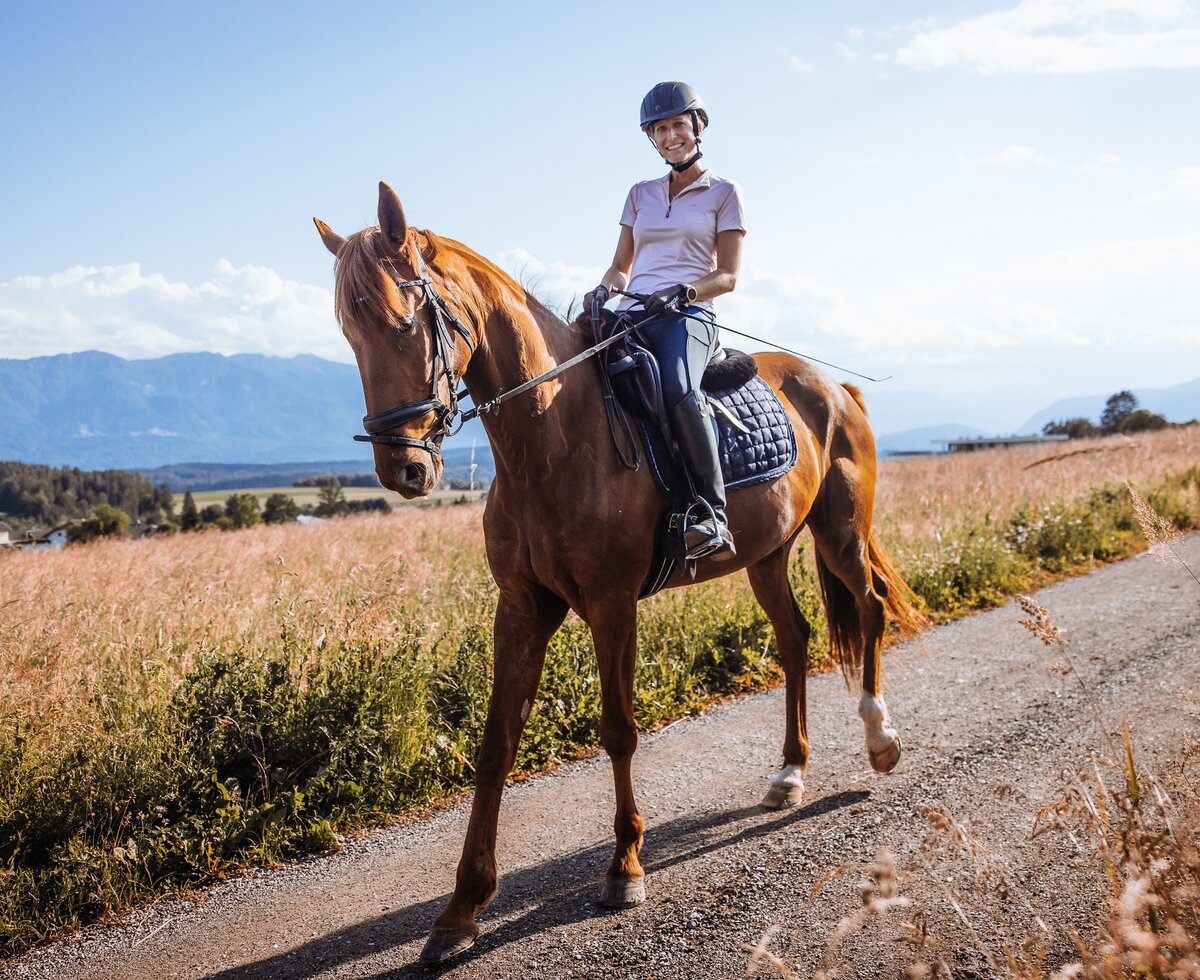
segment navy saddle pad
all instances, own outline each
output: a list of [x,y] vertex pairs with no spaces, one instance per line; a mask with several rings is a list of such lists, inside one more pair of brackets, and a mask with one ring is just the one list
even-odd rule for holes
[[[750,431],[745,433],[735,427],[721,411],[714,409],[719,435],[718,445],[726,491],[733,491],[777,478],[788,472],[797,462],[797,445],[794,431],[776,393],[757,375],[743,386],[729,390],[704,391],[710,401],[718,401]],[[637,420],[652,473],[660,490],[671,497],[685,490],[686,482],[676,468],[658,426],[647,422],[639,413]]]

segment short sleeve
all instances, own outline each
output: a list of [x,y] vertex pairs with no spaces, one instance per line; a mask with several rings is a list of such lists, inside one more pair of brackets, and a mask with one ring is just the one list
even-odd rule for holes
[[637,211],[637,205],[636,201],[637,185],[635,184],[630,190],[626,199],[620,220],[620,224],[631,228],[635,226]]
[[741,191],[739,186],[736,182],[728,181],[728,191],[717,211],[717,218],[716,229],[718,233],[730,230],[739,230],[745,233],[746,229]]

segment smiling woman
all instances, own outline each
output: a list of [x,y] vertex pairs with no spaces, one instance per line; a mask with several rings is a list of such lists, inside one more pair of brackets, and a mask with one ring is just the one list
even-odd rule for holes
[[[718,454],[715,418],[698,382],[719,343],[711,299],[734,290],[741,261],[741,243],[745,230],[740,190],[734,182],[717,177],[701,165],[700,141],[709,119],[703,100],[689,84],[664,81],[654,86],[641,101],[640,126],[672,171],[665,177],[633,185],[621,216],[621,230],[614,258],[600,285],[585,298],[585,308],[591,307],[593,298],[604,304],[612,290],[625,290],[650,296],[634,318],[640,321],[639,339],[657,356],[670,425],[700,507],[688,510],[698,518],[685,531],[688,549],[709,552],[718,560],[731,558],[736,553],[725,512],[726,495]],[[628,310],[638,302],[626,296],[620,307]]]

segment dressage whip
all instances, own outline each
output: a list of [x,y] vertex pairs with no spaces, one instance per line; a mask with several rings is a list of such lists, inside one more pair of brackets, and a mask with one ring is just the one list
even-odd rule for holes
[[[552,369],[509,390],[501,392],[486,402],[465,412],[459,412],[459,425],[453,432],[460,431],[463,423],[494,411],[505,401],[553,379],[572,367],[594,356],[640,328],[648,325],[643,322],[628,327],[595,344]],[[882,382],[891,379],[891,375],[881,378],[874,378],[830,362],[804,354],[768,340],[722,325],[710,317],[701,317],[683,310],[674,311],[690,319],[710,324],[738,335],[776,348],[790,354],[872,382]],[[610,291],[632,299],[645,305],[649,300],[648,296],[616,289]]]
[[[710,324],[739,336],[765,344],[787,353],[855,376],[861,379],[877,383],[892,379],[891,375],[880,378],[874,378],[853,370],[789,348],[774,342],[721,324],[711,317],[701,317],[678,309],[674,311],[687,318]],[[613,288],[612,292],[639,301],[644,305],[650,297],[640,294],[632,293]]]

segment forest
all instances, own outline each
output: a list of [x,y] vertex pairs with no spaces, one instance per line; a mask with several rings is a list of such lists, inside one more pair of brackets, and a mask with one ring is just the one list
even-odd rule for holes
[[0,517],[14,527],[46,526],[85,517],[93,507],[104,505],[124,512],[134,519],[147,523],[160,523],[168,519],[174,509],[174,498],[166,483],[156,485],[139,474],[122,470],[87,471],[71,467],[62,468],[11,461],[0,461]]

